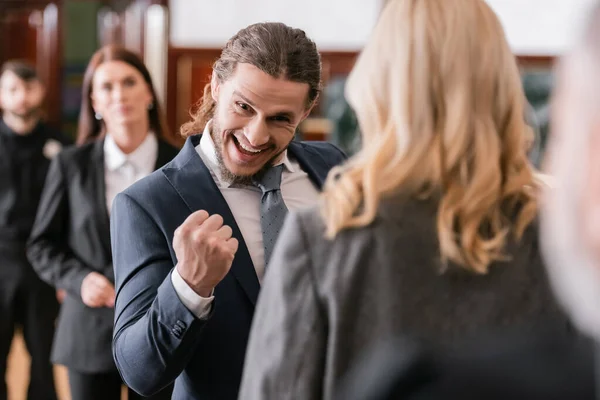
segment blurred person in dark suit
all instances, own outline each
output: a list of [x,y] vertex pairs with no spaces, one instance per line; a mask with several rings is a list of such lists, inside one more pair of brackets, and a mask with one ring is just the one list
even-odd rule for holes
[[5,378],[6,364],[16,323],[22,327],[24,339],[31,358],[30,379],[28,399],[56,399],[50,352],[58,306],[55,290],[37,277],[25,255],[26,241],[32,228],[50,161],[66,145],[71,144],[71,139],[47,125],[42,118],[42,106],[45,95],[45,89],[34,68],[27,63],[20,61],[9,61],[2,66],[0,73],[0,107],[2,114],[0,121],[0,373],[2,378],[0,382],[0,399],[7,399]]

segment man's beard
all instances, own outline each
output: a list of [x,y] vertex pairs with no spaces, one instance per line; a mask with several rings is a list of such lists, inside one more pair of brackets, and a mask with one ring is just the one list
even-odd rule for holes
[[282,151],[278,152],[261,167],[256,173],[249,175],[241,175],[235,174],[229,170],[225,164],[223,156],[223,143],[222,132],[216,117],[212,120],[209,132],[214,144],[216,157],[221,177],[224,181],[237,186],[254,186],[255,179],[265,173],[265,171],[272,167],[274,163],[287,148],[287,145]]
[[22,120],[24,122],[29,122],[32,120],[37,119],[40,117],[41,111],[41,107],[32,107],[22,112],[15,112],[4,110],[6,111],[4,112],[9,114],[14,118]]

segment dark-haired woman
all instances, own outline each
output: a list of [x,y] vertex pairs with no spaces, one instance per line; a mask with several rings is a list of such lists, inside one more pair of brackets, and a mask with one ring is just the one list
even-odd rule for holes
[[[67,291],[60,314],[53,346],[52,361],[67,367],[72,400],[120,399],[122,382],[113,360],[111,348],[113,327],[115,292],[109,232],[109,214],[112,202],[117,193],[168,162],[176,155],[175,138],[169,135],[148,70],[138,56],[120,47],[106,46],[96,52],[89,63],[84,77],[82,103],[78,129],[77,146],[66,150],[53,160],[45,186],[35,224],[28,245],[28,257],[40,277],[55,287]],[[170,387],[158,394],[156,398],[170,398]],[[131,390],[128,399],[138,397]]]

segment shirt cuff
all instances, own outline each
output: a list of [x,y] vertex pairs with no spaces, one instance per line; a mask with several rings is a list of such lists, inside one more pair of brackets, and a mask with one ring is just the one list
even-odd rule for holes
[[213,295],[207,298],[202,297],[195,292],[183,279],[176,268],[174,268],[171,275],[171,279],[174,289],[183,305],[199,319],[205,319],[210,312],[212,303],[214,299]]

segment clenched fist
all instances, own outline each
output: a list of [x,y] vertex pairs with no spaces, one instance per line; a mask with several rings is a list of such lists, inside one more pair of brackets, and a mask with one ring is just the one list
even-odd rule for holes
[[223,224],[223,218],[216,214],[211,216],[203,209],[190,215],[176,230],[174,234],[173,246],[178,262],[176,267],[183,280],[198,294],[203,297],[209,297],[213,289],[225,276],[229,271],[238,248],[238,240],[232,237],[232,229],[228,226]]

